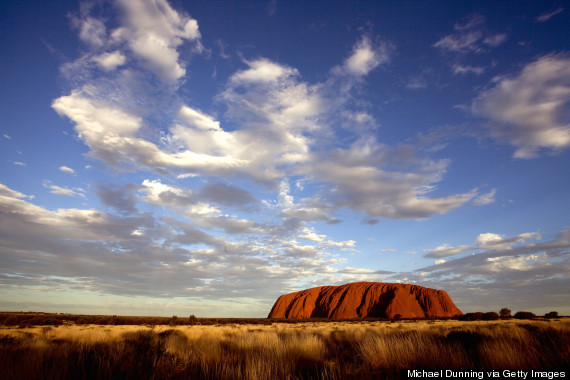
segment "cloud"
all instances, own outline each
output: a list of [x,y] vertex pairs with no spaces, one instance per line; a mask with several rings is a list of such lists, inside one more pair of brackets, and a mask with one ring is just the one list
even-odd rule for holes
[[[67,95],[54,100],[52,106],[58,113],[71,119],[79,136],[90,149],[89,154],[112,167],[130,170],[150,170],[161,175],[171,175],[186,178],[200,175],[251,180],[265,185],[272,190],[279,189],[279,208],[284,228],[299,228],[312,221],[339,222],[335,215],[339,209],[346,208],[365,214],[368,218],[421,219],[436,214],[444,214],[466,203],[477,195],[475,191],[452,195],[435,195],[435,183],[441,181],[449,161],[421,158],[412,146],[388,147],[367,136],[369,130],[378,127],[375,118],[361,106],[355,110],[352,89],[361,83],[363,77],[382,64],[388,63],[393,46],[365,35],[356,42],[351,52],[342,64],[332,68],[323,82],[312,84],[302,80],[298,69],[264,58],[242,59],[245,67],[232,74],[217,99],[228,107],[223,122],[200,109],[182,103],[174,93],[171,102],[163,104],[167,111],[160,109],[149,92],[139,91],[137,76],[118,77],[122,80],[108,81],[103,70],[104,78],[89,81]],[[174,209],[177,203],[179,212],[203,228],[217,228],[234,233],[255,233],[267,227],[246,219],[228,216],[221,211],[222,207],[242,207],[236,203],[229,204],[237,195],[247,208],[258,204],[251,195],[218,182],[199,193],[178,189],[161,190],[161,197],[152,197],[154,184],[143,183],[146,202]],[[280,187],[292,177],[305,180],[324,188],[297,200],[287,203],[290,189],[284,193]],[[336,144],[335,131],[339,127],[351,132],[353,142],[349,147],[327,150],[318,147]],[[156,9],[123,4],[131,13],[144,12],[139,21],[127,20],[128,27],[141,26]],[[176,117],[162,120],[163,130],[154,125],[157,116],[171,111]],[[185,16],[171,16],[179,23],[190,22]],[[141,93],[150,106],[141,108],[139,97]],[[239,127],[230,130],[224,125],[227,120]],[[169,30],[162,20],[153,27]],[[187,198],[185,206],[179,205],[177,197]]]
[[538,22],[542,23],[547,21],[551,18],[560,13],[565,9],[561,7],[560,7],[555,10],[551,12],[544,13],[537,17],[535,18],[536,22]]
[[358,77],[366,75],[375,68],[381,64],[384,64],[389,62],[391,58],[391,54],[393,47],[389,44],[385,42],[381,42],[375,45],[373,43],[369,37],[365,35],[354,47],[352,53],[345,61],[342,67],[334,69],[338,72],[341,72]]
[[[425,254],[424,257],[435,258],[442,258],[452,256],[454,256],[472,249],[472,248],[466,245],[462,245],[453,247],[448,246],[446,243],[442,245],[437,247],[433,249],[427,249],[423,250],[430,253]],[[437,260],[443,263],[446,260]]]
[[[425,286],[436,285],[440,288],[449,289],[454,301],[465,309],[470,310],[483,304],[495,308],[505,307],[514,308],[528,308],[530,304],[535,309],[549,308],[567,304],[569,298],[566,290],[569,284],[570,262],[570,231],[562,231],[556,236],[543,242],[526,241],[539,237],[534,233],[526,233],[513,236],[503,236],[491,233],[478,235],[477,241],[482,245],[477,253],[447,260],[439,264],[420,268],[409,274],[410,278],[420,278]],[[510,249],[504,249],[505,241],[509,243]]]
[[492,47],[496,47],[499,46],[504,43],[507,39],[507,35],[505,34],[497,34],[493,35],[489,35],[483,39],[483,43],[488,45]]
[[[300,244],[279,233],[260,234],[257,239],[236,240],[214,235],[194,226],[194,220],[184,221],[172,216],[155,217],[151,214],[139,212],[133,215],[115,215],[93,209],[62,209],[51,211],[24,200],[25,195],[0,184],[0,219],[9,219],[10,223],[0,230],[1,267],[0,282],[5,285],[16,284],[20,286],[55,286],[99,294],[147,297],[186,297],[194,300],[205,298],[214,303],[231,297],[246,305],[250,304],[248,298],[253,293],[266,309],[280,293],[296,286],[308,286],[307,279],[323,278],[328,273],[352,272],[352,268],[342,268],[343,259],[333,257],[329,250],[354,246],[354,241],[338,242],[327,240],[322,244]],[[177,206],[192,196],[189,192],[155,182],[147,182],[144,186],[149,198],[140,200]],[[112,188],[110,194],[104,194],[103,199],[115,199],[120,188]]]
[[5,185],[0,183],[0,196],[3,196],[11,198],[24,198],[27,196],[26,195],[22,193],[9,188]]
[[213,202],[217,204],[231,207],[235,207],[247,209],[251,205],[258,203],[258,200],[248,191],[235,186],[230,185],[217,182],[206,185],[200,189],[199,196],[201,198]]
[[126,57],[121,51],[115,51],[111,53],[106,52],[100,55],[93,58],[96,63],[100,65],[100,67],[107,71],[111,71],[115,69],[120,66],[124,65],[126,62]]
[[138,199],[136,193],[139,187],[134,184],[130,183],[125,185],[109,184],[102,184],[97,187],[95,192],[102,204],[112,207],[118,212],[122,214],[128,214],[137,213],[136,203]]
[[478,31],[474,31],[469,33],[456,34],[452,34],[444,37],[436,42],[433,46],[440,49],[455,52],[478,51],[479,47],[477,43],[483,36],[482,32]]
[[49,189],[51,194],[61,195],[71,197],[79,197],[85,199],[86,199],[85,192],[85,190],[79,188],[73,189],[65,188],[55,185],[51,184],[49,181],[45,181],[47,182],[44,182],[43,186]]
[[472,103],[472,112],[490,119],[487,129],[488,134],[495,139],[509,143],[517,148],[514,154],[515,158],[532,158],[538,156],[540,149],[548,149],[553,153],[570,147],[570,126],[564,116],[567,112],[570,101],[570,58],[564,55],[548,55],[526,65],[517,76],[501,79],[489,90],[482,92]]
[[434,214],[444,214],[466,203],[474,197],[476,193],[472,192],[448,196],[427,197],[434,188],[432,184],[440,180],[448,164],[447,160],[432,161],[418,157],[413,147],[405,146],[394,148],[379,144],[373,139],[363,139],[356,142],[346,149],[339,148],[333,151],[316,155],[304,170],[318,181],[327,184],[328,197],[336,209],[344,207],[361,212],[371,217],[380,217],[396,219],[412,218],[421,219]]
[[512,249],[512,246],[530,239],[540,239],[541,237],[540,233],[534,232],[536,233],[525,233],[518,235],[509,237],[505,237],[501,235],[493,233],[485,233],[481,234],[476,238],[475,242],[478,247],[484,249]]
[[96,48],[104,45],[107,39],[106,28],[103,22],[99,20],[89,16],[83,17],[72,16],[71,20],[73,26],[79,29],[79,36],[82,41]]
[[124,20],[124,25],[116,29],[111,33],[111,37],[114,41],[125,42],[132,53],[147,67],[151,70],[163,81],[167,84],[175,84],[186,75],[186,69],[179,61],[179,55],[177,48],[187,41],[192,41],[196,51],[200,52],[202,48],[200,41],[200,34],[197,21],[187,15],[172,8],[166,0],[157,0],[150,2],[141,1],[119,0],[118,4],[123,12]]
[[477,75],[479,75],[483,73],[485,69],[483,67],[477,66],[464,65],[454,64],[452,67],[453,73],[461,75],[469,73],[473,73]]
[[429,258],[434,258],[439,259],[458,255],[468,251],[493,250],[508,250],[513,249],[513,247],[530,239],[540,239],[541,237],[539,233],[525,233],[518,235],[507,237],[506,236],[493,233],[481,233],[475,240],[475,246],[465,245],[451,246],[444,244],[432,249],[424,249],[425,252],[424,257]]
[[71,175],[75,174],[74,170],[73,169],[66,166],[60,166],[59,169],[61,171],[68,174],[73,174]]
[[486,194],[482,194],[473,200],[474,204],[478,206],[490,204],[495,202],[495,197],[497,189],[493,189]]
[[12,164],[19,166],[27,166],[27,164],[23,162],[17,161],[16,161]]
[[504,43],[507,39],[507,34],[493,34],[487,31],[485,26],[486,22],[485,18],[479,14],[473,14],[467,18],[462,22],[457,22],[454,26],[455,32],[442,38],[432,45],[434,47],[444,51],[459,53],[467,53],[471,52],[478,53],[486,52],[481,43],[491,47],[496,47]]

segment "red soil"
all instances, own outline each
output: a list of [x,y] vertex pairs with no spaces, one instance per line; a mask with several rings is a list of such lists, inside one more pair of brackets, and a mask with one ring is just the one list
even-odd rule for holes
[[344,319],[373,317],[380,318],[394,318],[397,313],[403,318],[452,317],[463,314],[454,304],[450,297],[445,291],[427,288],[418,285],[371,282],[359,282],[336,286],[323,286],[283,295],[278,298],[267,318],[289,318],[293,319],[314,318]]

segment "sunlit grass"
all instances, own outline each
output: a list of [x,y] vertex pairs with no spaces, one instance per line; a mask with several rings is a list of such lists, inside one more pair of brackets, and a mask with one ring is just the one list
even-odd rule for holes
[[3,370],[2,379],[82,378],[109,379],[115,378],[158,379],[172,378],[213,379],[359,379],[393,376],[397,377],[401,368],[431,369],[438,368],[504,368],[515,369],[562,368],[570,362],[570,321],[565,319],[546,321],[497,321],[461,322],[457,321],[339,322],[259,325],[183,326],[132,326],[72,325],[55,327],[45,326],[26,328],[0,328],[0,366]]

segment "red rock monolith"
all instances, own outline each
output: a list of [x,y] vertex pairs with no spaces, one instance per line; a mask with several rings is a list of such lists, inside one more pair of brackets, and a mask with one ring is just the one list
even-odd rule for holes
[[455,305],[449,296],[445,291],[427,288],[419,285],[372,282],[359,282],[336,286],[327,286],[317,287],[283,295],[278,298],[267,318],[289,318],[294,319],[317,318],[343,319],[364,318],[393,318],[398,314],[403,318],[453,317],[464,314]]

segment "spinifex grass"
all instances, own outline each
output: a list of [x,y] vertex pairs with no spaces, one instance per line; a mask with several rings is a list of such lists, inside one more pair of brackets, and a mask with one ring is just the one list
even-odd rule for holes
[[548,321],[513,321],[473,322],[442,321],[438,322],[362,322],[352,323],[344,322],[260,325],[188,326],[71,326],[0,329],[0,377],[4,379],[187,379],[356,379],[398,377],[400,368],[433,369],[437,368],[510,369],[564,368],[570,361],[570,320],[564,319]]

